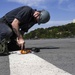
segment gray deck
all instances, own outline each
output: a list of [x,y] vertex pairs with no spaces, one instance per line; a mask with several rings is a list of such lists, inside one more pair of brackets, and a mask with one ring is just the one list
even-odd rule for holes
[[[75,39],[73,38],[69,39],[45,39],[41,40],[43,39],[37,40],[28,40],[24,41],[26,42],[26,47],[48,47],[46,46],[51,47],[58,47],[60,48],[52,49],[41,49],[39,53],[30,54],[24,55],[17,54],[17,53],[9,55],[10,56],[6,56],[4,57],[0,56],[0,75],[43,75],[41,74],[46,75],[75,75]],[[22,70],[22,69],[24,70],[20,73],[21,72],[18,70]],[[23,65],[24,63],[25,67]],[[30,73],[27,72],[31,71],[30,72]],[[19,61],[22,60],[24,61]],[[42,68],[41,70],[39,69]],[[45,66],[44,64],[45,62]],[[37,65],[37,69],[36,67]],[[33,67],[35,68],[32,68]]]

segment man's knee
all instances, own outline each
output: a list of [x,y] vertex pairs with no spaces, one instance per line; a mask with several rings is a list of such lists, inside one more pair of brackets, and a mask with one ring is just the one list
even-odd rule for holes
[[7,31],[2,32],[1,35],[1,39],[2,41],[5,37],[6,40],[10,40],[10,38],[12,35],[12,31],[9,27],[8,29],[5,30]]
[[7,37],[11,37],[12,35],[12,29],[8,28],[7,32],[6,30],[6,35]]

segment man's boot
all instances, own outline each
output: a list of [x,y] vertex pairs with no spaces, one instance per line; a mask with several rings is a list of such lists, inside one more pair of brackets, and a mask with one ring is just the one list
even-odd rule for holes
[[8,55],[7,43],[7,42],[4,38],[0,43],[0,55]]

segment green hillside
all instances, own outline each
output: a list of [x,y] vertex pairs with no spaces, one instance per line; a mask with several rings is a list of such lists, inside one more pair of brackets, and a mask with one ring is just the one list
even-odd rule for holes
[[71,37],[75,37],[75,23],[70,23],[65,25],[59,26],[55,26],[47,28],[43,29],[45,28],[41,28],[35,29],[35,30],[30,32],[26,34],[25,34],[24,38],[27,39],[34,39],[47,38],[64,38]]

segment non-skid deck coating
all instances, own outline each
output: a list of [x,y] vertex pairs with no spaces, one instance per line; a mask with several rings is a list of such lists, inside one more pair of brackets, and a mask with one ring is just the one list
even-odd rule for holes
[[69,39],[47,39],[41,40],[43,39],[37,40],[28,40],[24,41],[26,42],[26,47],[47,47],[45,46],[50,47],[48,46],[52,47],[50,46],[55,47],[60,47],[56,49],[41,49],[39,53],[29,54],[27,54],[23,55],[18,52],[15,52],[11,54],[8,56],[2,57],[4,56],[0,56],[0,75],[75,75],[75,39],[73,38]]

